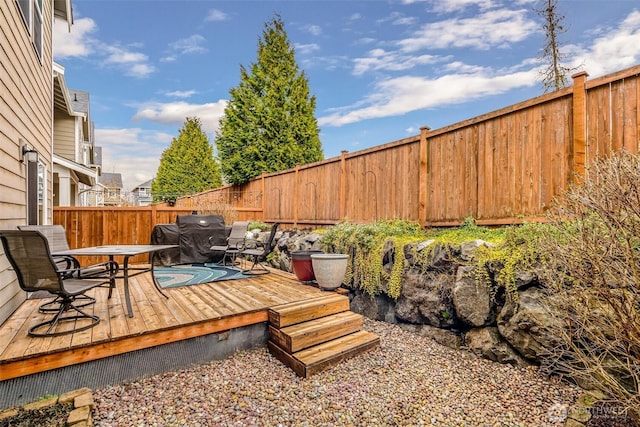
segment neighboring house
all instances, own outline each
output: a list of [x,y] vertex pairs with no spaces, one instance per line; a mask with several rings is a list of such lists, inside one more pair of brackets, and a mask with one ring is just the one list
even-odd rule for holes
[[[1,125],[0,142],[0,229],[15,229],[18,225],[31,224],[46,224],[52,222],[53,188],[53,88],[52,84],[54,72],[52,52],[52,40],[54,16],[60,18],[54,25],[72,26],[71,0],[1,0],[0,5],[0,50],[3,56],[0,77],[0,121]],[[0,324],[25,300],[25,294],[19,287],[14,273],[10,271],[8,261],[0,247]]]
[[147,206],[152,204],[152,200],[151,187],[153,179],[140,184],[132,190],[132,194],[134,199],[135,206]]
[[54,63],[54,113],[53,176],[53,206],[83,206],[86,199],[81,196],[96,184],[98,173],[98,167],[94,161],[94,140],[93,123],[90,117],[89,92],[77,90],[67,88],[64,77],[64,67]]
[[123,204],[123,200],[121,196],[122,188],[122,177],[120,173],[103,173],[99,176],[97,185],[98,189],[97,194],[102,190],[102,201],[95,204],[98,206],[120,206]]

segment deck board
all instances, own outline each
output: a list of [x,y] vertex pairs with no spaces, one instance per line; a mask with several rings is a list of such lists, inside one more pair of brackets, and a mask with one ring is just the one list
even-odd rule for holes
[[117,280],[111,298],[107,299],[109,288],[93,288],[88,294],[96,298],[96,304],[86,307],[86,311],[97,314],[101,319],[97,326],[85,331],[58,337],[34,338],[28,336],[27,331],[34,324],[52,316],[38,312],[39,305],[48,300],[26,300],[0,327],[0,381],[7,379],[150,347],[267,321],[267,310],[273,306],[316,298],[324,293],[317,288],[302,284],[290,273],[272,270],[272,274],[235,280],[171,288],[163,290],[170,298],[165,298],[155,289],[149,272],[130,278],[130,294],[134,317],[129,319],[126,311],[122,279]]

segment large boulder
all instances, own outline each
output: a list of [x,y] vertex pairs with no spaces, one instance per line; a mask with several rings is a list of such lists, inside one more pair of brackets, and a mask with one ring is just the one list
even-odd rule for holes
[[360,290],[357,290],[350,303],[350,309],[355,312],[361,314],[366,317],[374,320],[383,321],[389,323],[397,323],[395,312],[395,306],[394,301],[383,295],[372,297],[364,293]]
[[503,338],[523,356],[531,360],[542,360],[558,343],[557,338],[550,334],[548,330],[554,330],[556,321],[546,307],[545,301],[549,297],[541,290],[534,287],[518,292],[518,300],[508,299],[498,316],[497,323],[498,329]]
[[492,315],[492,304],[490,291],[486,285],[478,282],[472,275],[474,268],[473,266],[463,266],[458,268],[456,277],[456,281],[452,291],[452,299],[457,317],[464,323],[472,327],[479,327],[490,323],[495,320]]
[[485,327],[472,329],[466,332],[464,336],[464,343],[470,351],[479,356],[500,363],[523,367],[530,365],[525,359],[506,342],[502,339],[496,327]]
[[460,258],[465,261],[469,261],[475,258],[477,249],[481,247],[488,247],[492,245],[491,243],[478,239],[466,242],[463,242],[460,246]]
[[396,317],[409,323],[429,325],[442,328],[453,328],[456,324],[455,312],[451,296],[454,281],[451,273],[445,272],[438,272],[428,271],[424,273],[417,269],[410,269],[404,275],[402,293],[396,304]]

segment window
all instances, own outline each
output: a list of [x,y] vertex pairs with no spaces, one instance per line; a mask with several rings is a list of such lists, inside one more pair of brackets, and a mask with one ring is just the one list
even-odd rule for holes
[[21,12],[22,17],[40,61],[42,61],[42,46],[43,42],[42,38],[43,28],[43,0],[15,0]]
[[46,174],[46,168],[43,162],[38,162],[38,174],[37,178],[38,198],[37,213],[38,211],[38,224],[46,224],[46,207],[47,203]]
[[26,173],[27,189],[26,193],[27,197],[27,224],[31,225],[46,224],[47,202],[46,168],[43,162],[39,161],[26,161]]

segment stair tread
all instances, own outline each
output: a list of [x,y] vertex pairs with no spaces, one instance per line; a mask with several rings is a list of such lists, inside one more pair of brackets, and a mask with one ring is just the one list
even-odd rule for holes
[[303,336],[321,329],[328,328],[341,325],[344,322],[354,320],[362,320],[362,315],[349,311],[338,313],[300,323],[282,328],[281,327],[281,332],[291,337]]
[[292,354],[288,353],[272,341],[268,341],[268,347],[271,353],[283,363],[291,368],[298,375],[302,377],[307,378],[314,374],[333,366],[344,360],[352,357],[379,346],[380,342],[380,338],[376,335],[367,331],[359,331]]
[[337,355],[342,354],[366,344],[379,340],[378,336],[370,332],[362,330],[309,348],[300,351],[293,354],[294,357],[306,365],[312,365],[333,358]]
[[330,295],[325,295],[309,300],[284,304],[270,308],[268,312],[269,323],[277,328],[281,328],[337,313],[349,310],[349,301],[348,297],[334,293]]
[[348,311],[339,313],[300,323],[280,329],[270,326],[269,331],[270,339],[285,351],[291,353],[326,342],[357,331],[361,330],[363,325],[363,319],[362,315]]

